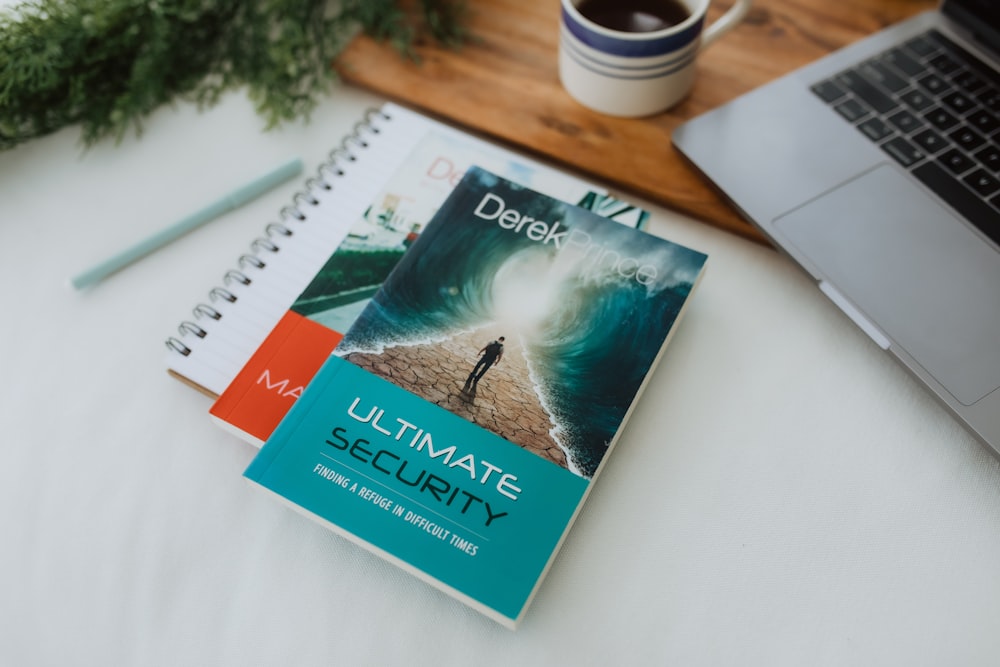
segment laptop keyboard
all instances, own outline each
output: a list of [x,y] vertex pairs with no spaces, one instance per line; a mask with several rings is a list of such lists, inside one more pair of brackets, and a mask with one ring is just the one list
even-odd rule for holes
[[1000,244],[1000,77],[972,55],[937,31],[932,30],[812,86],[811,90],[948,204],[964,216],[995,242]]

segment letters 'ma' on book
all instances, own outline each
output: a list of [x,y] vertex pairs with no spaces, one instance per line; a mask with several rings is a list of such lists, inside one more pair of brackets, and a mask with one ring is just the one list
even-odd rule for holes
[[511,628],[520,620],[665,347],[703,271],[705,255],[614,222],[474,168],[469,171],[380,288],[244,474],[297,509]]

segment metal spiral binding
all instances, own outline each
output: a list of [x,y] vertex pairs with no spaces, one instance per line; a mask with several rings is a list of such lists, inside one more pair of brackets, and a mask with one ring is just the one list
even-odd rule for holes
[[260,237],[251,242],[251,249],[255,251],[260,250],[265,250],[271,252],[278,252],[281,248],[268,238]]
[[252,280],[247,275],[240,271],[233,269],[227,271],[223,278],[223,282],[228,285],[235,282],[246,286],[251,284]]
[[189,321],[183,321],[178,328],[182,335],[189,333],[193,334],[200,338],[204,338],[207,334],[205,330],[197,325]]
[[238,299],[238,297],[228,290],[221,287],[214,287],[209,293],[210,300],[215,301],[223,300],[234,304]]
[[267,236],[272,238],[278,235],[285,236],[292,236],[294,232],[287,226],[277,223],[269,223],[265,229]]
[[[227,271],[223,277],[223,285],[229,286],[238,283],[245,286],[251,285],[254,279],[249,275],[249,270],[263,271],[269,263],[261,254],[280,252],[284,239],[294,236],[296,226],[308,221],[307,208],[318,206],[321,201],[312,193],[319,190],[330,191],[335,187],[331,181],[344,176],[346,164],[357,161],[356,151],[368,148],[367,135],[377,135],[381,132],[373,120],[391,121],[392,117],[380,109],[370,109],[338,146],[329,152],[327,159],[317,167],[316,174],[305,181],[305,189],[294,194],[291,204],[279,210],[278,221],[265,225],[264,235],[253,240],[250,245],[251,253],[241,255],[237,262],[238,268]],[[193,322],[185,320],[178,327],[181,337],[168,337],[165,342],[167,349],[188,357],[194,351],[181,339],[188,335],[204,338],[211,332]],[[210,305],[199,303],[193,309],[195,318],[203,321],[207,318],[216,321],[224,319],[224,313]],[[239,297],[224,287],[214,287],[209,292],[209,301],[235,303]]]
[[198,304],[193,310],[196,318],[208,317],[214,320],[219,320],[223,316],[217,310],[205,304]]
[[178,353],[184,356],[189,356],[191,353],[191,349],[185,345],[176,337],[170,337],[165,340],[166,345],[170,350]]
[[265,262],[255,255],[244,254],[239,258],[238,262],[239,268],[245,268],[247,265],[260,270],[266,266]]

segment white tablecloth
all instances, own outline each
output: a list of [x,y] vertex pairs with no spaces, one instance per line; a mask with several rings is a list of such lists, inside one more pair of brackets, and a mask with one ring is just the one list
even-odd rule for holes
[[652,231],[709,253],[709,271],[634,416],[520,629],[513,633],[258,493],[240,477],[255,450],[208,420],[209,399],[165,374],[163,340],[301,184],[295,181],[199,230],[84,293],[68,288],[67,277],[204,204],[229,184],[239,183],[297,155],[313,168],[376,97],[341,87],[311,120],[269,133],[239,93],[203,115],[185,105],[155,113],[142,138],[103,143],[83,154],[75,127],[0,155],[0,304],[0,421],[4,433],[0,474],[0,665],[769,665],[1000,665],[1000,465],[901,369],[846,320],[792,264],[771,250],[653,206]]

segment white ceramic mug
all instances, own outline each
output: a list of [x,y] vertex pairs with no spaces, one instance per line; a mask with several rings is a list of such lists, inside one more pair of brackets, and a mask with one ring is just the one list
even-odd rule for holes
[[559,54],[559,71],[562,84],[569,94],[582,104],[596,111],[614,116],[635,117],[647,116],[664,111],[679,102],[691,89],[695,76],[695,60],[698,53],[739,23],[749,10],[751,0],[736,0],[726,13],[705,29],[704,24],[710,0],[680,0],[688,9],[689,17],[677,25],[652,32],[626,32],[609,29],[588,19],[576,9],[582,0],[562,0]]

